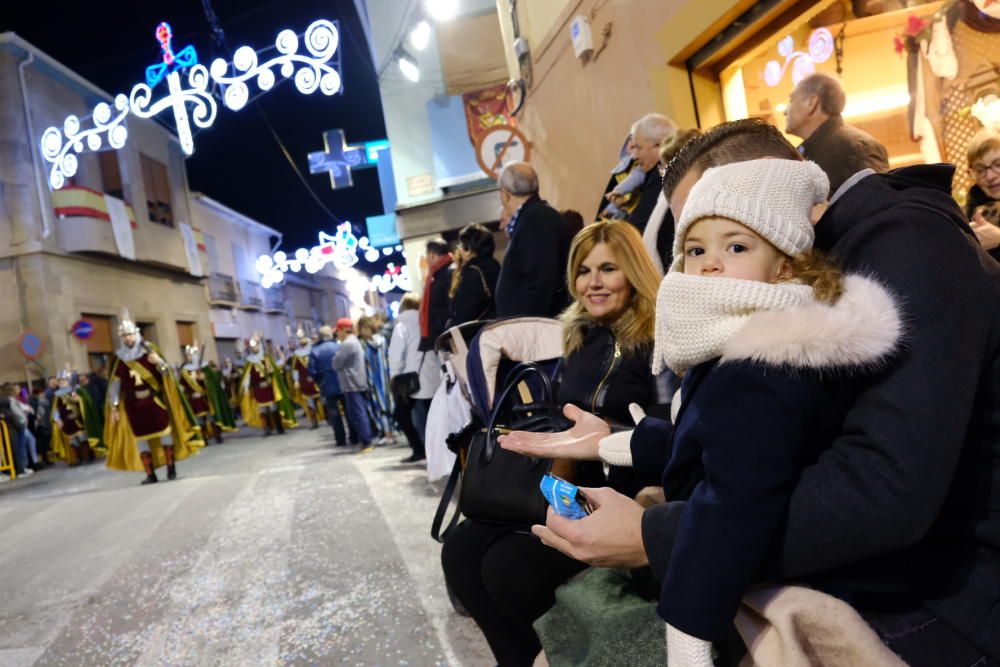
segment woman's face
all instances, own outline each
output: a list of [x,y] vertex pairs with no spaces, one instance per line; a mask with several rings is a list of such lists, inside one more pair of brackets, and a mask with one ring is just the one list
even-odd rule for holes
[[603,320],[615,318],[625,309],[632,295],[633,289],[613,252],[605,242],[596,244],[579,266],[575,280],[575,286],[578,297],[586,311],[596,320]]
[[984,191],[986,195],[992,199],[1000,199],[1000,148],[987,153],[974,164],[970,167],[970,172],[979,187]]

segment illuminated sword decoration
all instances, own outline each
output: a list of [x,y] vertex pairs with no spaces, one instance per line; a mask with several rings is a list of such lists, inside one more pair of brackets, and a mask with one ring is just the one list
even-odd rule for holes
[[[136,84],[129,95],[119,94],[114,98],[113,107],[104,101],[96,105],[90,118],[93,127],[83,127],[80,117],[69,115],[60,126],[51,126],[44,131],[40,141],[41,156],[50,164],[49,184],[54,189],[60,189],[78,170],[78,153],[101,150],[105,140],[110,148],[119,149],[125,145],[128,135],[124,122],[129,113],[147,119],[169,109],[173,112],[182,149],[189,156],[195,151],[190,123],[202,129],[212,126],[217,116],[217,103],[210,90],[212,83],[224,86],[223,103],[234,111],[243,108],[249,100],[248,80],[254,79],[260,90],[266,92],[274,86],[276,79],[273,69],[277,68],[283,77],[292,78],[297,89],[305,95],[318,90],[328,96],[340,92],[339,32],[336,24],[325,19],[312,22],[305,32],[306,53],[299,53],[299,37],[291,30],[281,30],[274,43],[280,55],[259,64],[257,52],[246,46],[236,49],[232,64],[217,58],[208,69],[197,62],[197,54],[191,45],[174,54],[171,42],[173,35],[168,23],[158,24],[155,34],[161,49],[162,62],[146,68],[146,82]],[[154,100],[153,89],[165,77],[168,85],[168,96]],[[182,71],[186,72],[186,83],[182,76]]]

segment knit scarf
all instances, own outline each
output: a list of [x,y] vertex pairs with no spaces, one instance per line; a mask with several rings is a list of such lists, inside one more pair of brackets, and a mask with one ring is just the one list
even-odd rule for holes
[[420,332],[422,337],[427,337],[430,335],[429,328],[429,317],[431,289],[435,274],[442,268],[452,263],[453,257],[450,252],[436,261],[429,269],[424,285],[423,295],[420,306],[419,315]]
[[813,288],[798,283],[786,282],[773,284],[750,280],[690,275],[672,271],[662,280],[657,297],[655,337],[653,357],[653,373],[658,375],[666,366],[679,375],[694,366],[721,356],[727,343],[746,323],[749,317],[757,311],[790,309],[803,306],[814,301]]

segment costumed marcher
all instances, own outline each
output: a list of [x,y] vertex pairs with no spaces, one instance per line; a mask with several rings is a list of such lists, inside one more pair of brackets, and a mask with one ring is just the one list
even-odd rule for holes
[[223,362],[220,373],[224,386],[227,400],[233,414],[234,418],[239,416],[239,408],[240,380],[242,373],[242,357],[238,357],[239,365],[235,364],[231,358],[226,357]]
[[[223,444],[222,430],[234,430],[235,426],[232,422],[232,413],[219,415],[229,407],[217,375],[203,359],[203,351],[196,342],[185,347],[186,364],[181,368],[180,377],[185,396],[200,426],[203,439],[207,443],[213,436],[218,444]],[[222,419],[228,416],[228,423],[224,423]]]
[[105,410],[104,440],[108,448],[107,465],[110,469],[146,472],[144,485],[159,482],[154,469],[166,464],[168,480],[176,479],[176,461],[183,460],[204,446],[195,417],[183,397],[175,377],[155,345],[143,339],[139,328],[127,309],[123,309],[118,330],[121,344],[113,361]]
[[319,420],[325,418],[322,402],[320,400],[320,389],[309,370],[309,362],[313,347],[310,339],[301,327],[296,332],[299,343],[292,356],[291,366],[294,402],[302,406],[311,423],[310,430],[318,428]]
[[57,457],[68,462],[71,467],[94,461],[96,457],[93,449],[100,445],[103,429],[103,424],[89,393],[83,387],[73,386],[71,371],[68,367],[57,374],[58,388],[54,394],[51,415],[52,450]]
[[211,409],[216,425],[224,432],[237,431],[236,420],[236,411],[231,404],[228,391],[228,386],[217,365],[213,362],[206,362],[201,369],[205,378],[205,385]]
[[266,436],[270,436],[275,429],[280,434],[286,433],[281,402],[287,399],[287,393],[282,392],[281,372],[273,358],[264,352],[264,346],[259,334],[254,334],[247,343],[247,350],[241,382],[240,406],[244,421],[251,426],[263,429]]

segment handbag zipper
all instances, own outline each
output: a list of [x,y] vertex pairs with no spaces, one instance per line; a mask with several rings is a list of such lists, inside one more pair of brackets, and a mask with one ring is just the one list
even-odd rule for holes
[[604,376],[598,385],[594,393],[591,403],[591,412],[597,413],[597,402],[606,383],[615,369],[621,356],[621,349],[617,339],[614,344],[614,351],[612,360]]

